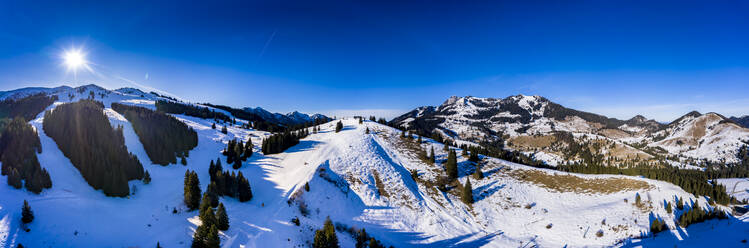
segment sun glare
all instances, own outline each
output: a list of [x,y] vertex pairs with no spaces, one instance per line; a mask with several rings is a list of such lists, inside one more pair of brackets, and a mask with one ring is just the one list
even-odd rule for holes
[[63,57],[64,61],[67,66],[69,70],[73,70],[74,71],[86,65],[85,55],[79,50],[71,50],[65,52]]

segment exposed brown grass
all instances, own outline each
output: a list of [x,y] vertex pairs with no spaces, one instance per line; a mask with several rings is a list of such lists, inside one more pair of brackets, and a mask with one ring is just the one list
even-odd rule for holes
[[608,194],[623,191],[629,191],[649,189],[651,185],[643,181],[624,178],[601,178],[589,179],[576,176],[559,173],[555,175],[537,170],[512,170],[507,174],[521,181],[526,181],[551,190],[559,192],[594,193]]
[[543,135],[539,136],[521,136],[513,137],[509,140],[513,145],[513,147],[522,148],[545,148],[550,146],[556,141],[556,137],[552,135]]

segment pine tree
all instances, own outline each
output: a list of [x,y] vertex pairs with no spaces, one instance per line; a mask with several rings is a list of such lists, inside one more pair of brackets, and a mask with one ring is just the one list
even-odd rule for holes
[[217,224],[218,229],[224,231],[228,230],[229,226],[229,221],[227,213],[223,203],[220,203],[216,212]]
[[227,134],[228,132],[226,125],[225,124],[222,128],[221,132],[224,134]]
[[206,192],[211,207],[216,207],[219,205],[218,196],[219,194],[216,183],[212,181],[213,182],[210,182],[207,188]]
[[436,156],[434,151],[434,147],[432,146],[430,146],[430,151],[429,158],[430,156],[430,161],[433,165],[436,161]]
[[639,193],[636,194],[635,203],[638,206],[642,205],[641,204],[641,198]]
[[368,127],[367,127],[365,131],[365,134],[370,134],[370,131]]
[[181,158],[180,163],[184,166],[188,165],[187,164],[187,162],[184,156],[181,156]]
[[366,248],[366,245],[369,238],[364,228],[363,228],[356,233],[355,241],[356,239],[355,248]]
[[462,201],[467,205],[471,205],[473,202],[472,186],[470,182],[470,178],[466,178],[466,182],[463,188],[462,197]]
[[193,239],[191,247],[194,248],[206,248],[206,239],[210,230],[210,227],[206,225],[201,225],[197,227],[193,237]]
[[457,157],[455,150],[450,150],[448,156],[446,164],[446,168],[447,174],[449,179],[453,180],[458,178]]
[[185,176],[184,197],[184,201],[187,207],[191,210],[197,209],[199,207],[200,203],[201,192],[200,187],[200,183],[196,172],[187,170]]
[[677,209],[681,210],[685,209],[684,208],[683,202],[681,197],[679,197],[678,196],[676,205]]
[[483,172],[481,171],[481,167],[480,165],[476,165],[476,167],[475,171],[473,175],[476,180],[479,180],[483,178]]
[[215,225],[211,225],[205,239],[205,247],[210,248],[220,248],[220,239],[218,233],[218,229]]
[[215,123],[212,123],[212,129],[216,129],[216,127]]
[[203,199],[201,203],[199,217],[202,223],[202,225],[206,225],[208,226],[217,224],[217,220],[213,209],[210,205],[210,199],[208,199],[207,194],[204,194]]
[[337,133],[339,132],[343,129],[343,125],[341,121],[337,122],[335,132]]
[[672,207],[670,202],[667,202],[666,206],[666,210],[668,214],[671,214],[672,212]]
[[151,178],[149,172],[146,170],[144,174],[143,183],[145,184],[149,184],[151,182]]
[[313,248],[338,248],[339,246],[338,240],[335,232],[335,228],[332,222],[328,216],[325,222],[323,228],[316,231],[313,243]]
[[25,199],[23,204],[22,211],[22,219],[21,219],[23,223],[31,223],[34,219],[34,215],[32,210],[30,206],[26,200]]
[[310,191],[310,187],[308,182],[306,182],[304,186],[305,191],[309,192]]
[[160,246],[160,242],[157,242],[157,244],[156,248],[162,248],[162,246]]

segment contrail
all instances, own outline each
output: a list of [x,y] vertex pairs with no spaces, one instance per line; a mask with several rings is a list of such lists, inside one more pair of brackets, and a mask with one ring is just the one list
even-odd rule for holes
[[264,45],[261,51],[255,64],[256,65],[259,63],[263,56],[266,50],[272,41],[275,35],[276,35],[277,29],[275,29]]

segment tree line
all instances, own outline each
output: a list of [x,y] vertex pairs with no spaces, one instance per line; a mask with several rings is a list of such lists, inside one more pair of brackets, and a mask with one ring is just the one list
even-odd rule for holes
[[156,111],[146,108],[121,104],[117,103],[112,103],[112,109],[123,115],[132,125],[134,130],[138,136],[145,149],[147,154],[153,163],[162,165],[177,164],[177,157],[185,157],[189,155],[189,151],[196,147],[198,143],[197,133],[190,127],[176,118],[160,111]]
[[158,100],[155,104],[157,110],[162,112],[174,114],[181,114],[200,118],[205,119],[211,119],[220,120],[224,122],[230,122],[233,120],[228,116],[221,112],[217,112],[213,110],[206,107],[203,107],[171,101],[162,100]]
[[45,112],[43,126],[45,133],[55,141],[62,152],[81,173],[84,178],[93,188],[102,190],[106,195],[123,197],[129,195],[128,180],[142,179],[144,175],[144,170],[137,157],[128,151],[125,145],[122,126],[113,128],[103,111],[103,103],[90,100],[82,100],[77,102],[62,104],[51,111]]
[[0,102],[0,118],[7,118],[12,119],[18,117],[20,117],[27,121],[29,121],[33,119],[46,108],[59,98],[56,96],[48,96],[43,93],[39,93],[16,100],[12,99],[6,99]]
[[261,150],[264,154],[273,154],[280,153],[289,148],[299,143],[299,140],[309,135],[309,132],[307,128],[296,131],[287,131],[280,133],[274,134],[267,138],[263,139],[262,143]]

